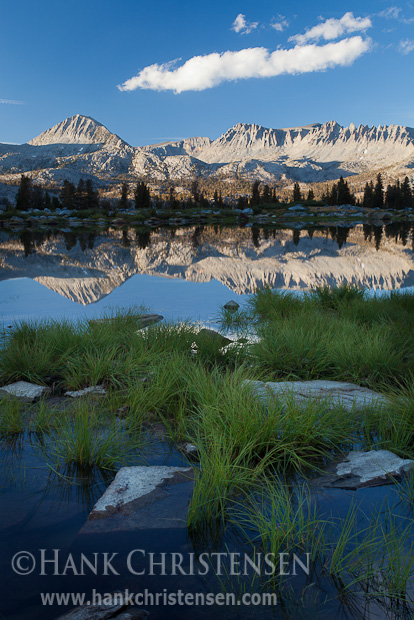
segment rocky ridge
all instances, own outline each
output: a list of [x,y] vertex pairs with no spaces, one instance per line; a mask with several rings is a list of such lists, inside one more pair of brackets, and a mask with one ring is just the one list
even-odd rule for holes
[[141,175],[153,181],[176,180],[197,175],[205,177],[216,176],[256,178],[270,182],[284,178],[307,182],[318,182],[366,172],[391,168],[394,175],[414,177],[414,128],[396,125],[372,127],[365,125],[343,127],[334,121],[284,129],[265,128],[257,124],[239,123],[214,140],[206,137],[194,137],[179,141],[136,147],[130,145],[100,123],[90,117],[77,114],[47,130],[23,145],[0,144],[0,180],[9,181],[18,178],[21,173],[30,173],[39,182],[61,182],[65,178],[75,182],[80,178],[92,178],[99,184],[106,184],[116,177],[132,181]]

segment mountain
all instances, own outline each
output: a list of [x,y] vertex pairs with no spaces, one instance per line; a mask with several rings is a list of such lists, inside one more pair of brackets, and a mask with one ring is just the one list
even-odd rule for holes
[[265,128],[256,124],[238,123],[215,140],[205,137],[195,137],[177,141],[139,147],[133,147],[91,117],[77,114],[54,126],[23,145],[0,144],[0,181],[7,182],[18,179],[21,173],[30,172],[37,182],[61,182],[66,178],[76,183],[81,177],[90,178],[101,185],[120,180],[134,181],[142,175],[156,183],[171,179],[176,180],[197,175],[205,177],[215,176],[257,178],[268,183],[282,178],[307,182],[317,182],[336,179],[341,175],[347,176],[386,170],[393,177],[407,175],[414,178],[414,128],[396,125],[372,127],[364,125],[343,127],[334,121],[284,129]]
[[122,148],[130,146],[122,140],[117,135],[112,133],[103,125],[90,117],[84,116],[77,114],[54,126],[28,142],[29,145],[36,146],[41,146],[55,144],[92,144],[109,145],[115,148]]

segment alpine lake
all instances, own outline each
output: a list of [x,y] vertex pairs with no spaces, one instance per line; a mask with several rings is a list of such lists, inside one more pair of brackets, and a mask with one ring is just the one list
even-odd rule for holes
[[[303,368],[261,365],[258,371],[250,352],[264,336],[257,318],[271,291],[285,291],[275,308],[278,333],[273,334],[276,350],[292,305],[298,304],[319,287],[333,289],[346,285],[364,291],[365,299],[389,300],[391,290],[410,294],[414,285],[414,222],[330,222],[319,224],[262,224],[149,227],[82,226],[0,229],[0,326],[2,330],[2,385],[24,380],[49,387],[48,397],[31,404],[3,396],[1,403],[0,535],[2,548],[1,617],[7,620],[54,620],[76,606],[72,603],[42,605],[41,593],[87,593],[85,600],[92,600],[92,592],[162,593],[157,605],[142,603],[152,619],[272,618],[281,619],[412,619],[414,611],[413,476],[361,488],[325,487],[314,482],[330,461],[351,450],[386,449],[397,445],[391,432],[383,440],[379,409],[365,415],[365,428],[347,430],[347,440],[335,441],[326,427],[313,454],[308,453],[306,432],[299,442],[299,426],[290,428],[291,437],[277,457],[284,429],[273,427],[251,400],[251,429],[242,412],[245,395],[240,385],[247,378],[263,381],[333,379],[357,383],[361,375],[318,368],[319,352],[304,370],[311,353],[296,352],[305,359]],[[98,356],[87,368],[74,354],[65,358],[72,370],[47,368],[48,351],[30,358],[50,326],[65,325],[66,346],[92,332],[97,352],[102,338],[116,338],[116,347],[127,347],[131,318],[144,313],[158,313],[164,320],[138,331],[142,386],[134,392],[125,377],[134,365],[132,358],[121,372],[100,376]],[[160,506],[143,506],[135,523],[129,514],[106,527],[105,520],[87,518],[122,466],[177,467],[193,473],[180,484],[164,485]],[[78,418],[84,425],[79,432],[108,441],[101,459],[80,461],[64,452],[80,440],[76,428]],[[234,593],[235,603],[166,604],[166,595],[180,591],[191,594]],[[382,387],[380,365],[360,385],[409,401],[409,380],[398,375],[393,386]],[[201,330],[213,330],[241,345],[226,357],[216,337],[197,342]],[[85,388],[96,383],[105,386],[106,396],[64,397],[65,390]],[[217,387],[222,379],[234,396],[234,408],[226,422],[215,388],[225,403],[228,389]],[[184,356],[187,364],[199,364],[191,379],[182,377]],[[229,435],[239,425],[246,434],[246,446]],[[15,333],[31,342],[27,349],[12,344]],[[414,450],[400,444],[399,457],[414,458]],[[222,310],[230,299],[241,305],[235,313]],[[105,333],[103,318],[116,324],[116,333]],[[157,354],[169,361],[158,378]],[[296,426],[315,411],[305,408],[295,420]],[[387,338],[386,316],[375,328]],[[322,406],[313,421],[313,431],[325,414]],[[185,442],[195,443],[198,452],[182,450]],[[211,420],[207,429],[200,420],[204,414]],[[264,603],[263,594],[277,595]],[[252,441],[263,431],[261,444]],[[133,423],[130,412],[134,406],[137,413]],[[100,427],[100,416],[105,416],[105,429]],[[250,604],[240,602],[248,592]],[[333,306],[325,316],[336,315]]]

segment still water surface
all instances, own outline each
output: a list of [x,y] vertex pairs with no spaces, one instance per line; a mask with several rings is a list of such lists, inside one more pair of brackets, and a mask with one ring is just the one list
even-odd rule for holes
[[[414,269],[411,222],[380,227],[366,226],[295,229],[194,227],[185,229],[72,231],[0,232],[0,321],[9,326],[20,319],[93,317],[115,308],[143,305],[169,319],[183,318],[214,324],[220,306],[232,298],[244,303],[257,287],[268,286],[301,291],[323,284],[333,285],[348,281],[371,290],[406,289],[414,285]],[[156,553],[232,550],[242,552],[246,549],[234,531],[215,542],[201,533],[199,538],[190,537],[185,529],[83,536],[79,533],[92,507],[114,476],[110,471],[84,477],[69,471],[65,477],[54,471],[48,463],[41,437],[22,435],[1,442],[0,501],[1,579],[0,583],[1,617],[7,620],[53,620],[67,609],[40,606],[39,592],[89,592],[93,587],[102,592],[128,588],[134,593],[148,588],[151,592],[184,590],[194,592],[255,590],[239,579],[193,576],[136,577],[125,569],[125,557],[134,548]],[[394,618],[407,616],[387,612],[372,603],[369,614],[364,616],[364,597],[353,601],[351,609],[338,599],[336,590],[328,580],[318,586],[318,596],[310,596],[307,610],[295,609],[295,595],[287,608],[282,605],[275,609],[257,608],[150,608],[152,619],[189,617],[194,618]],[[85,575],[42,576],[36,571],[26,576],[18,576],[11,570],[10,561],[15,553],[23,549],[37,555],[39,549],[60,549],[63,556],[117,551],[121,557],[120,576]],[[397,499],[391,486],[354,492],[332,491],[316,498],[321,512],[334,510],[344,516],[355,499],[367,513]],[[151,440],[139,454],[136,463],[182,465],[186,462],[174,448],[162,442]],[[300,576],[292,582],[293,593],[306,585]]]

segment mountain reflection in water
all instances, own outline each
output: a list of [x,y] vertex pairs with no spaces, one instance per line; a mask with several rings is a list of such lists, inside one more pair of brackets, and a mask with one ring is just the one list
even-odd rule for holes
[[201,283],[217,280],[237,295],[251,294],[259,287],[286,288],[296,290],[304,290],[322,285],[336,286],[346,281],[368,289],[397,289],[414,285],[413,254],[413,222],[398,222],[382,226],[370,225],[312,227],[286,229],[258,226],[240,227],[198,226],[178,228],[138,228],[78,231],[72,230],[24,230],[17,232],[0,231],[0,279],[30,278],[76,303],[84,305],[97,302],[134,275],[141,274],[186,280]]

